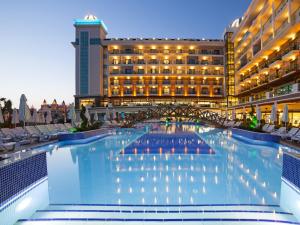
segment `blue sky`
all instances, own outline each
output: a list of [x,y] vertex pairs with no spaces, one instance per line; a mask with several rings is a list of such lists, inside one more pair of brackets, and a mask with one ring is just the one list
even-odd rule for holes
[[93,14],[104,21],[108,28],[108,37],[144,37],[221,38],[225,27],[236,18],[242,16],[250,3],[250,0],[142,0],[45,0],[16,0],[14,1],[1,1],[0,6],[1,33],[0,38],[0,95],[12,99],[14,105],[18,106],[19,98],[22,93],[26,94],[29,105],[39,106],[45,97],[48,102],[56,98],[58,102],[64,100],[68,103],[73,101],[75,82],[75,75],[74,50],[70,42],[74,40],[74,34],[73,19],[82,18],[89,13]]

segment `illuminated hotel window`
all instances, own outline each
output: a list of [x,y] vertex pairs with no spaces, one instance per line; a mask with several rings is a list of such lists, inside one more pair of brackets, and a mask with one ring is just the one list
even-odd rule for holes
[[179,74],[183,74],[183,70],[181,69],[177,69],[176,73]]
[[137,71],[138,74],[144,74],[144,69],[139,68]]
[[113,64],[119,64],[119,59],[113,59]]
[[170,94],[170,89],[168,87],[164,87],[163,90],[163,94]]
[[189,74],[195,74],[196,72],[197,71],[193,68],[194,69],[190,68],[188,71]]
[[183,88],[181,87],[177,87],[175,93],[178,94],[183,94]]
[[207,69],[202,69],[201,72],[202,75],[206,75],[209,74]]
[[170,60],[168,59],[164,59],[163,62],[163,64],[170,64]]
[[91,106],[95,104],[95,99],[91,98],[89,99],[80,99],[80,106],[82,106],[82,105],[86,107],[87,106]]
[[132,64],[132,60],[130,58],[126,58],[125,60],[125,64]]
[[143,93],[144,95],[144,91],[143,88],[139,88],[138,90],[138,94],[142,95]]
[[113,94],[114,96],[119,95],[119,89],[113,89]]
[[165,54],[169,54],[170,52],[170,50],[168,49],[163,49],[163,53]]
[[157,72],[158,71],[154,68],[151,68],[150,71],[151,74],[156,74]]
[[169,74],[170,73],[170,69],[168,69],[164,68],[163,70],[163,74]]

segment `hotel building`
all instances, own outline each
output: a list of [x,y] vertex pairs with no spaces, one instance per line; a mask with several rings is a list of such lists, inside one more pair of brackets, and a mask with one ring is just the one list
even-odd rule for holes
[[235,20],[229,27],[225,29],[224,38],[219,40],[199,39],[144,38],[107,38],[107,29],[103,22],[95,17],[90,15],[81,20],[75,20],[76,38],[73,44],[76,50],[76,90],[75,101],[78,108],[82,105],[106,106],[110,102],[113,106],[132,105],[146,105],[162,103],[193,103],[205,108],[235,111],[238,118],[242,118],[242,114],[249,113],[252,107],[257,105],[261,107],[263,119],[267,119],[270,113],[272,105],[276,102],[279,110],[278,117],[280,117],[284,104],[288,104],[290,120],[297,125],[300,121],[300,11],[300,0],[253,0],[242,18]]
[[76,106],[85,105],[104,106],[109,103],[116,106],[125,105],[138,105],[168,103],[194,103],[204,107],[213,108],[219,108],[223,106],[224,98],[224,40],[188,39],[148,38],[107,38],[107,31],[106,27],[102,21],[93,16],[89,15],[82,20],[76,20],[74,24],[76,31],[76,39],[73,43],[76,50],[76,93],[75,98]]
[[263,117],[267,118],[271,110],[271,106],[276,102],[279,110],[279,118],[284,104],[288,104],[290,115],[290,120],[295,124],[299,124],[300,118],[300,91],[299,87],[300,75],[300,1],[294,0],[253,0],[248,9],[241,20],[237,20],[233,25],[234,31],[232,35],[231,40],[234,45],[235,77],[235,95],[237,98],[237,105],[229,107],[236,109],[237,113],[249,112],[251,107],[257,105],[261,107]]

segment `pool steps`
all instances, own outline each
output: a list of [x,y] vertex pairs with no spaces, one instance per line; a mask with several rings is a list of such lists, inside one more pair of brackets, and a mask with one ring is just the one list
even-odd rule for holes
[[56,225],[75,225],[79,224],[88,225],[94,225],[99,224],[103,225],[136,224],[143,224],[152,225],[161,223],[168,224],[187,224],[191,225],[198,224],[220,224],[224,225],[235,224],[251,225],[260,224],[300,224],[291,213],[282,210],[279,206],[273,205],[237,205],[233,204],[225,205],[220,204],[212,205],[190,205],[172,206],[160,205],[156,206],[150,205],[117,205],[77,204],[54,204],[42,210],[37,210],[35,214],[29,219],[21,219],[15,224],[20,225],[47,225],[51,224]]

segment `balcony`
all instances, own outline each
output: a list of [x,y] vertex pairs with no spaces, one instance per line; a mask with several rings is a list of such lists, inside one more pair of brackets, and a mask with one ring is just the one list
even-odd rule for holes
[[158,85],[157,81],[150,81],[149,84],[151,86],[157,86]]
[[142,96],[145,95],[144,91],[139,91],[135,94],[138,96]]
[[175,64],[185,64],[183,60],[177,60],[176,59]]
[[279,15],[280,15],[283,10],[284,10],[285,6],[287,6],[288,0],[283,0],[283,1],[275,10],[275,18]]
[[127,80],[125,80],[124,83],[124,85],[132,85],[132,82]]
[[181,80],[177,80],[176,83],[176,85],[183,85],[183,81]]
[[174,94],[179,95],[183,95],[184,94],[183,90],[179,90],[174,92],[176,93]]
[[158,91],[156,90],[150,90],[149,94],[152,95],[157,95],[158,93]]
[[159,63],[158,60],[152,60],[154,59],[150,60],[149,60],[148,64],[158,64]]
[[187,64],[190,65],[197,65],[200,63],[196,60],[188,60]]
[[188,95],[189,95],[193,96],[197,94],[196,91],[188,91]]
[[171,84],[170,80],[165,80],[161,83],[164,85],[171,85]]
[[124,96],[130,96],[134,93],[130,90],[130,91],[126,90],[124,93]]

